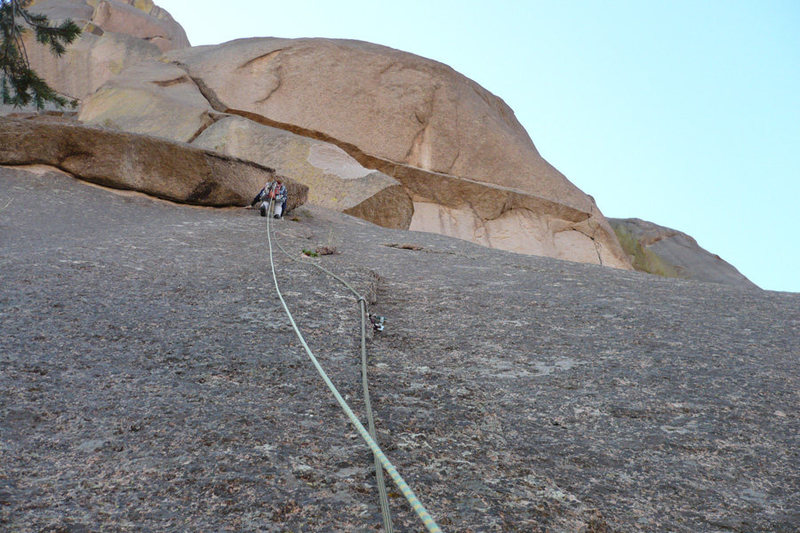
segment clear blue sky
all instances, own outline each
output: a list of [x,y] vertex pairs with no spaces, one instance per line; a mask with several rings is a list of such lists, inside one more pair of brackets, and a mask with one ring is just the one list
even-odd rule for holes
[[386,45],[446,63],[504,99],[511,106],[542,155],[593,198],[607,217],[638,217],[688,233],[706,249],[721,256],[764,289],[800,292],[800,253],[798,240],[800,201],[800,0],[634,1],[383,1],[157,0],[184,27],[193,45],[214,44],[237,38],[262,36],[350,38]]

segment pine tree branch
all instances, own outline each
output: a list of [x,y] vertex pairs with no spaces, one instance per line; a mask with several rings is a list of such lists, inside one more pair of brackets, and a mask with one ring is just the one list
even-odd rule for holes
[[[71,44],[80,34],[81,30],[71,19],[67,19],[57,26],[51,26],[46,16],[28,12],[26,8],[31,4],[31,0],[0,0],[0,35],[3,39],[0,57],[0,71],[2,75],[2,82],[0,86],[0,95],[2,102],[20,106],[28,105],[32,99],[37,109],[42,109],[47,101],[62,106],[70,102],[74,108],[77,102],[73,99],[68,100],[65,96],[54,90],[31,68],[23,36],[24,32],[32,28],[37,42],[49,47],[50,51],[58,57],[64,54],[67,45]],[[17,24],[18,18],[24,24]]]

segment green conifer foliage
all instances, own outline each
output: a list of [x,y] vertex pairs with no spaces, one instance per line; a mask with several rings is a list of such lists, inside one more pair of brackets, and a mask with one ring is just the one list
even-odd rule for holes
[[33,103],[37,109],[42,109],[46,102],[52,102],[60,106],[70,104],[73,108],[77,102],[66,98],[54,90],[31,68],[22,36],[25,32],[33,31],[37,42],[49,47],[53,54],[60,56],[65,52],[66,46],[74,41],[82,31],[70,18],[52,27],[46,16],[28,12],[32,0],[0,0],[0,97],[3,103],[21,107]]

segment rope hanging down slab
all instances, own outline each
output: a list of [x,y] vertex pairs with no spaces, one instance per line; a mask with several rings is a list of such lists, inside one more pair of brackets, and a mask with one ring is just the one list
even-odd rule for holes
[[419,501],[414,493],[394,467],[379,446],[353,412],[347,403],[338,391],[312,352],[301,333],[280,291],[277,279],[273,256],[272,241],[270,230],[270,218],[268,209],[267,214],[267,233],[270,265],[277,295],[300,342],[310,359],[312,363],[350,421],[377,458],[384,469],[404,496],[430,533],[441,533],[441,529]]
[[[313,266],[317,268],[342,283],[355,297],[358,303],[361,314],[361,328],[362,382],[365,407],[370,437],[377,442],[374,420],[369,391],[367,371],[366,338],[366,322],[367,308],[366,299],[361,295],[345,280],[319,264],[297,259],[287,252],[276,238],[275,243],[288,258],[297,262]],[[383,473],[383,468],[377,455],[373,454],[374,458],[376,478],[385,533],[394,533]]]

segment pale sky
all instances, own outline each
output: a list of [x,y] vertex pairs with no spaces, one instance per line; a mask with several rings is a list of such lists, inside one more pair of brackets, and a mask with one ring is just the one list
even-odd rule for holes
[[476,1],[278,0],[155,0],[184,27],[192,45],[215,44],[238,38],[263,36],[348,38],[363,40],[407,51],[445,63],[485,87],[508,103],[542,155],[587,194],[592,195],[606,217],[637,217],[693,235],[701,246],[725,259],[763,289],[800,292],[800,254],[797,234],[800,199],[800,4],[797,0],[635,1]]

